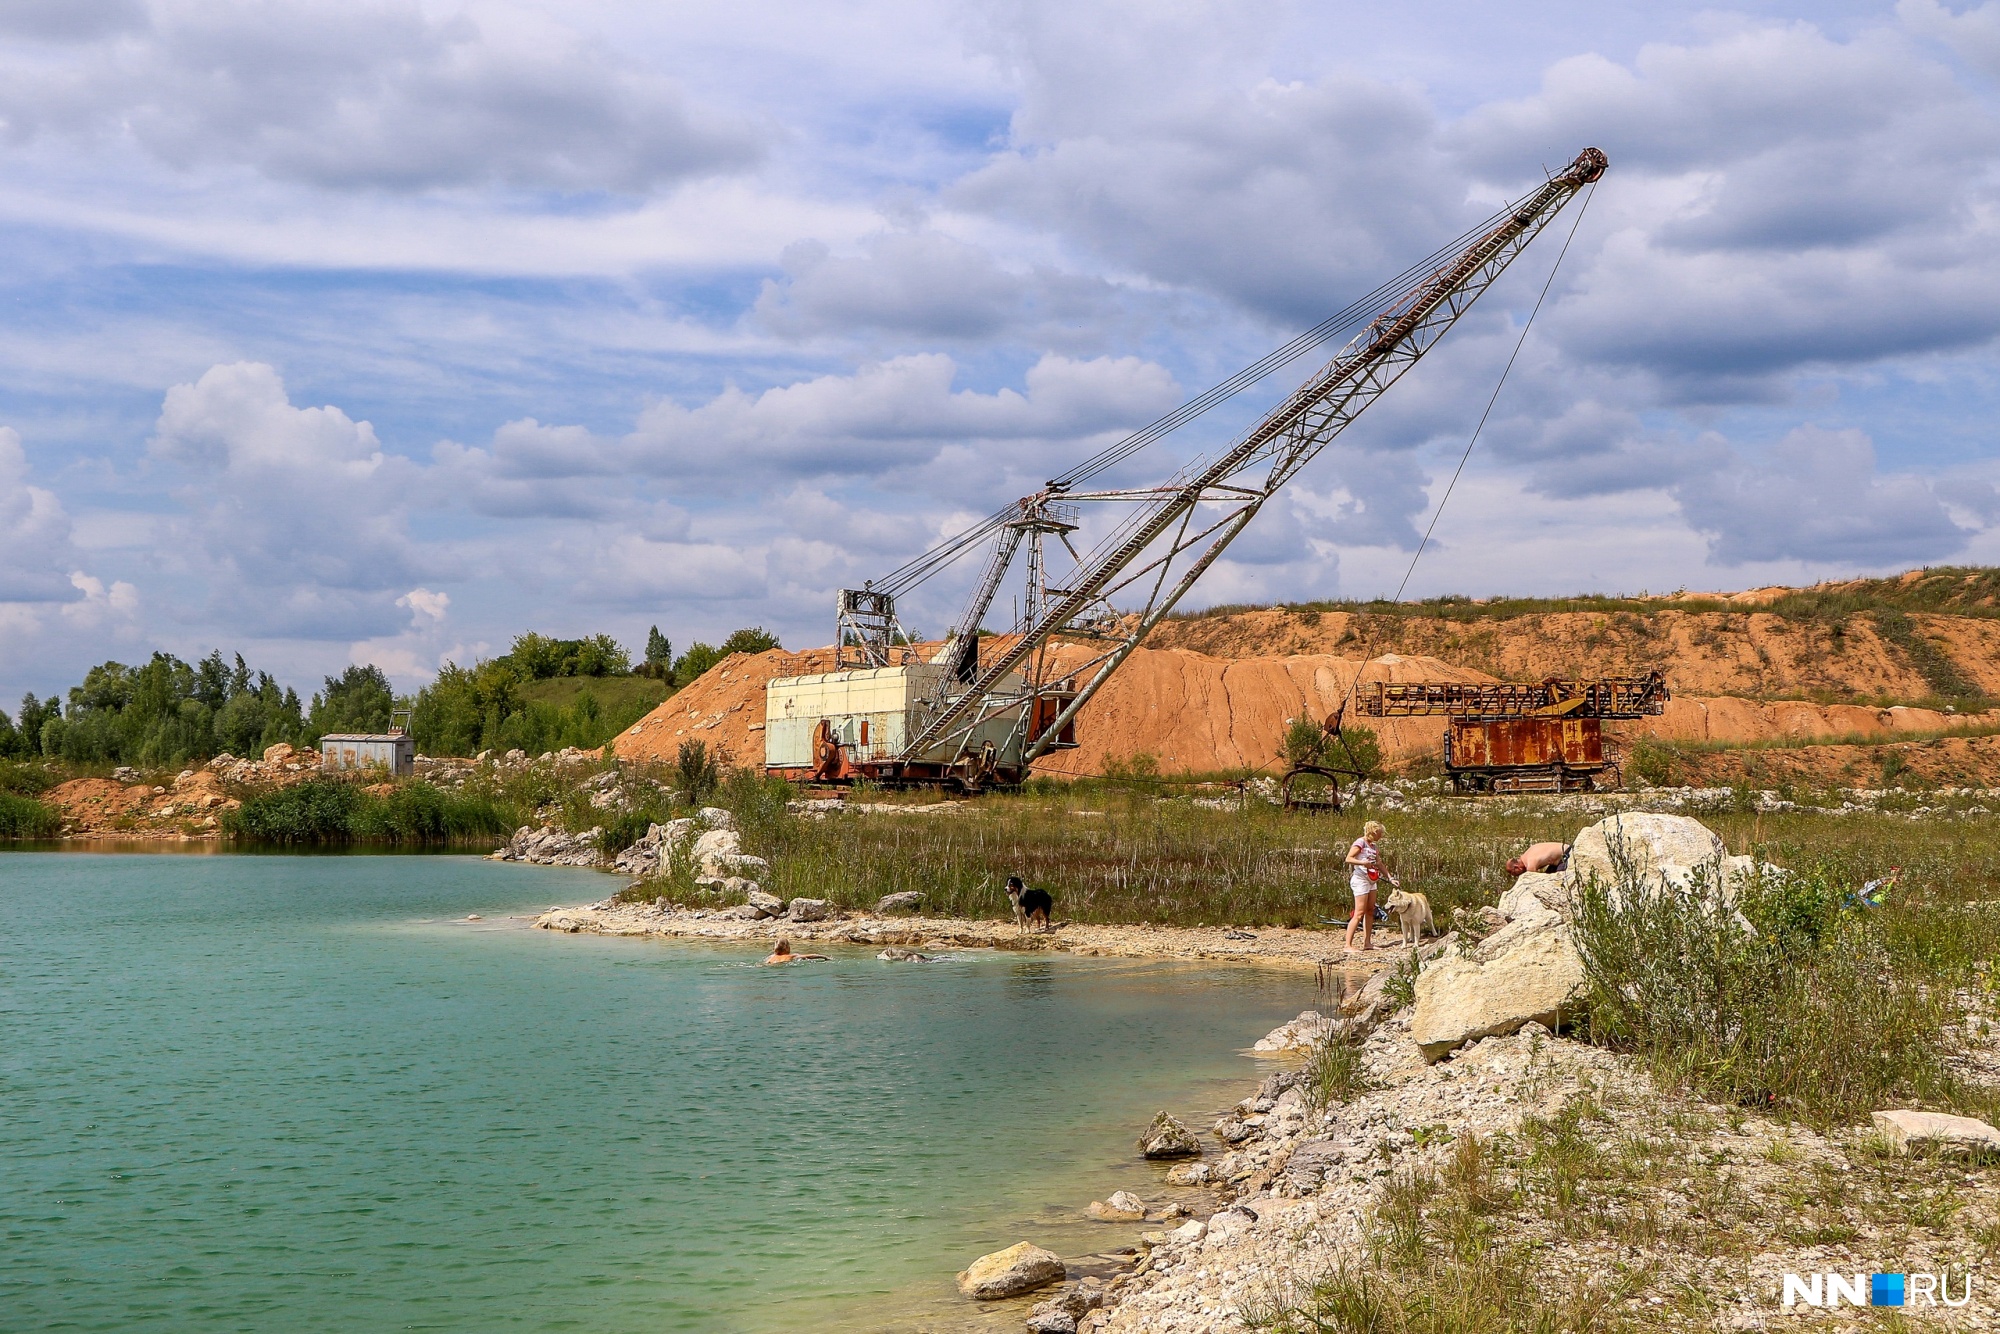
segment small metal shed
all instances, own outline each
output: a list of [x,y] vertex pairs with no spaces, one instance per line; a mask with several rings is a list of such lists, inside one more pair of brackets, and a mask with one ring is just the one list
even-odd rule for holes
[[393,776],[406,776],[414,772],[414,741],[407,733],[397,730],[382,734],[327,734],[320,739],[321,768],[329,770],[364,769],[380,765]]

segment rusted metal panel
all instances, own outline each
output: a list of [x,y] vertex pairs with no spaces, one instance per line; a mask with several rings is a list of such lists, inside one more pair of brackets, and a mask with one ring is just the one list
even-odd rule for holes
[[1451,721],[1448,763],[1454,768],[1482,768],[1548,765],[1558,763],[1574,767],[1596,767],[1605,763],[1601,725],[1597,718],[1527,718],[1498,721]]

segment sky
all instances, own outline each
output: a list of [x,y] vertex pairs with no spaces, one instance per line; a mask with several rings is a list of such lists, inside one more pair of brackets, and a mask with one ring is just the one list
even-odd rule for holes
[[[1428,357],[1283,491],[1186,605],[1393,594],[1435,519],[1408,596],[1734,589],[1949,563],[2000,563],[2000,0],[1745,5],[1196,3],[1191,0],[702,4],[215,0],[0,0],[0,700],[69,686],[94,662],[223,648],[304,687],[352,662],[375,662],[412,690],[442,664],[501,653],[517,633],[612,634],[636,651],[656,623],[678,648],[761,624],[795,648],[830,642],[834,591],[878,576],[1288,340],[1525,192],[1588,144],[1611,159],[1553,279],[1558,239],[1538,241]],[[1301,362],[1148,452],[1125,478],[1141,485],[1218,446],[1311,369]],[[956,567],[905,602],[914,631],[942,631],[975,571]],[[1436,506],[1517,342],[1520,351],[1448,506]]]

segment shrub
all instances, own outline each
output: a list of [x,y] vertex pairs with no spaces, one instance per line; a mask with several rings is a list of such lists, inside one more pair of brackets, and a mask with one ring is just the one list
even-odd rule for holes
[[506,812],[488,795],[447,793],[427,783],[410,783],[383,797],[368,793],[356,785],[331,779],[313,779],[293,786],[256,794],[224,816],[223,827],[232,836],[248,842],[288,845],[337,845],[355,842],[422,845],[447,843],[502,834],[511,826]]
[[1292,767],[1323,764],[1330,738],[1320,723],[1310,717],[1300,716],[1289,720],[1279,745],[1278,758]]
[[53,837],[59,832],[61,821],[57,811],[40,801],[8,791],[0,791],[0,839],[32,839]]
[[1329,747],[1328,754],[1335,765],[1346,764],[1369,778],[1379,776],[1383,768],[1382,752],[1376,733],[1370,728],[1346,725],[1338,735],[1339,749]]
[[363,795],[357,786],[329,779],[314,779],[289,787],[256,794],[222,818],[225,831],[238,838],[254,842],[283,844],[329,844],[349,841],[354,812]]
[[1342,1026],[1313,1048],[1304,1067],[1303,1093],[1309,1107],[1315,1112],[1335,1103],[1345,1102],[1370,1087],[1361,1043],[1357,1036]]
[[678,748],[675,769],[676,778],[692,804],[698,805],[719,786],[721,777],[719,766],[701,740],[683,741]]
[[1594,1039],[1640,1051],[1664,1078],[1690,1085],[1712,1099],[1776,1108],[1824,1127],[1854,1119],[1894,1098],[1955,1101],[1962,1096],[1948,1068],[1954,1053],[1949,1036],[1961,1019],[1948,973],[1891,953],[1880,910],[1841,910],[1846,891],[1823,870],[1748,884],[1735,899],[1719,890],[1720,864],[1699,868],[1684,887],[1638,874],[1621,862],[1612,886],[1592,878],[1579,888],[1573,928],[1587,981]]

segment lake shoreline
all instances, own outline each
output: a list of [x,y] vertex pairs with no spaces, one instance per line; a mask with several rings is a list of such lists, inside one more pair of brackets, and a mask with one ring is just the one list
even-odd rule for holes
[[1345,953],[1340,929],[1176,927],[1141,924],[1060,923],[1048,931],[1023,931],[1010,920],[836,913],[814,922],[779,917],[751,920],[708,909],[605,902],[584,906],[552,908],[532,920],[532,927],[561,933],[721,942],[786,939],[793,941],[914,949],[981,948],[1020,952],[1066,953],[1079,956],[1237,963],[1314,970],[1332,968],[1374,971],[1397,964],[1409,951],[1400,945],[1390,946],[1378,927],[1376,948],[1365,953]]

